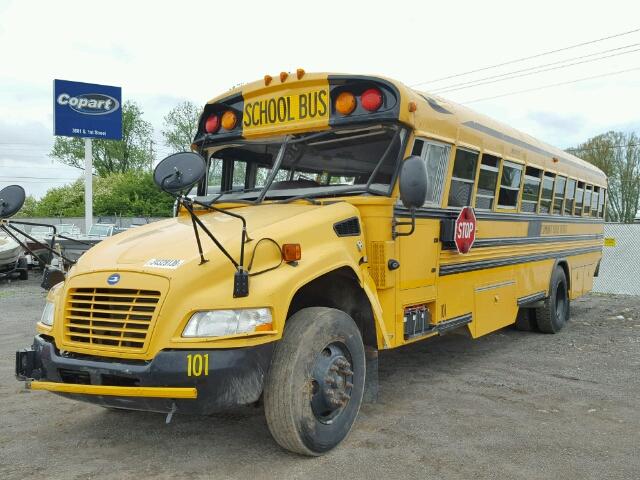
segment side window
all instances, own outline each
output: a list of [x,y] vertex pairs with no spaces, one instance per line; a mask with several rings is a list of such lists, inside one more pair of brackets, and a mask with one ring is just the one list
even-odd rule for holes
[[574,215],[582,216],[583,195],[584,187],[584,182],[578,182],[578,183],[575,196],[575,206]]
[[498,207],[500,208],[515,209],[517,206],[522,174],[522,165],[514,163],[505,160],[503,163],[498,202]]
[[534,167],[526,167],[523,190],[521,209],[522,212],[535,213],[537,209],[541,182],[542,170]]
[[448,202],[448,207],[462,207],[471,205],[471,199],[475,178],[476,170],[478,159],[478,153],[467,150],[457,147],[450,186]]
[[598,210],[598,217],[602,218],[604,217],[605,209],[605,205],[606,189],[602,188],[601,193],[599,197]]
[[542,188],[542,192],[540,202],[539,213],[550,213],[553,195],[553,190],[554,184],[555,174],[547,172],[546,171],[543,177]]
[[593,192],[591,206],[591,216],[593,217],[597,217],[598,211],[598,204],[600,192],[600,188],[596,186],[593,187]]
[[566,177],[556,176],[556,181],[553,206],[552,211],[553,214],[563,214],[563,201],[565,194],[565,190],[567,179]]
[[412,151],[412,155],[421,156],[425,162],[427,171],[427,194],[425,204],[435,205],[439,206],[441,203],[444,184],[444,180],[446,176],[451,146],[431,141],[425,141],[417,138]]
[[592,188],[594,188],[590,185],[587,185],[585,188],[583,206],[583,214],[587,216],[591,215],[590,214],[591,204]]
[[495,193],[499,171],[499,158],[495,156],[487,154],[482,154],[476,197],[475,202],[475,207],[482,210],[490,210],[493,208],[495,199]]
[[564,207],[564,215],[573,215],[574,200],[576,181],[572,179],[568,179],[566,187],[566,191]]

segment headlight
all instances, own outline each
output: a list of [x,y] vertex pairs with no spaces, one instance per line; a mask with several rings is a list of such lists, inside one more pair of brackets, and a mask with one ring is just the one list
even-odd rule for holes
[[52,326],[54,321],[54,302],[47,301],[44,308],[40,321],[43,325]]
[[183,337],[217,337],[272,329],[272,319],[270,310],[267,308],[259,308],[255,309],[225,310],[200,311],[193,314],[184,330],[182,334]]

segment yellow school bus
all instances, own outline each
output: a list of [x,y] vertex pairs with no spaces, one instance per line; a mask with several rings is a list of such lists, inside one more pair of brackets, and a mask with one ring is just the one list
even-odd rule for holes
[[570,301],[590,291],[601,257],[607,179],[601,171],[576,157],[440,97],[416,91],[396,81],[376,76],[309,73],[299,70],[245,84],[209,101],[204,107],[191,151],[167,158],[156,171],[157,184],[178,198],[177,217],[136,228],[105,240],[88,251],[67,274],[65,280],[50,290],[33,345],[16,353],[16,374],[31,387],[110,408],[200,414],[262,402],[269,429],[280,446],[303,455],[321,455],[339,444],[351,430],[363,399],[375,399],[378,350],[392,349],[458,329],[475,338],[514,324],[521,329],[555,334],[568,322]]

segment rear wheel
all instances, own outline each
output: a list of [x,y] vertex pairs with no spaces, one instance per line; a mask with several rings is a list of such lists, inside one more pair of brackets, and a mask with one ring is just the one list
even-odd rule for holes
[[303,455],[318,456],[337,446],[350,432],[359,411],[363,396],[365,377],[365,356],[363,343],[359,330],[350,316],[339,310],[322,307],[311,307],[299,311],[289,319],[282,339],[276,346],[270,370],[265,385],[264,398],[265,414],[269,428],[275,440],[284,448]]
[[20,280],[28,280],[28,262],[25,256],[19,258],[17,267],[19,272],[19,276]]
[[536,309],[536,320],[539,330],[544,333],[557,333],[563,328],[569,319],[570,313],[570,303],[568,295],[568,288],[567,281],[564,270],[558,266],[555,269],[552,275],[548,299],[544,301],[544,306]]

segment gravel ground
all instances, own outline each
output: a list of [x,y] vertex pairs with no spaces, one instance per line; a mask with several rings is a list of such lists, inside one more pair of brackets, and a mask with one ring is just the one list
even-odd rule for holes
[[27,282],[0,283],[0,479],[50,478],[107,479],[137,478],[335,478],[534,479],[632,479],[640,477],[640,400],[640,297],[593,294],[572,303],[572,323],[556,336],[518,332],[509,328],[474,341],[460,335],[450,335],[380,354],[380,402],[364,406],[350,436],[337,450],[321,458],[304,458],[284,452],[271,439],[260,408],[207,417],[175,416],[171,425],[165,425],[163,414],[110,411],[87,404],[79,403],[45,392],[25,392],[14,378],[14,350],[29,345],[44,302],[44,294],[33,279]]

